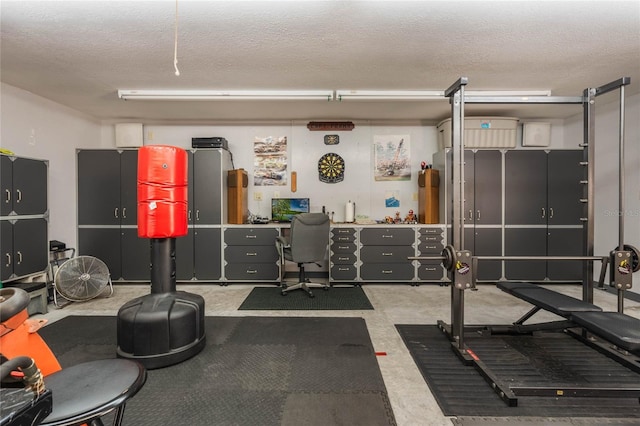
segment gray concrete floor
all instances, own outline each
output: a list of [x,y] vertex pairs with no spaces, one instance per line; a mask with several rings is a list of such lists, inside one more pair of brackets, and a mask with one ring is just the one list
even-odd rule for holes
[[[344,316],[361,317],[365,319],[376,352],[386,352],[386,356],[379,356],[378,360],[398,426],[434,426],[460,424],[459,419],[445,418],[395,328],[395,324],[434,324],[440,319],[450,322],[450,288],[433,285],[425,285],[414,287],[404,284],[391,285],[377,284],[363,285],[364,289],[375,310],[353,311],[238,311],[239,306],[255,285],[233,284],[224,287],[217,284],[178,285],[178,289],[202,295],[205,299],[207,316]],[[465,291],[465,324],[508,324],[517,319],[532,306],[502,292],[491,285],[480,285],[478,291]],[[128,300],[149,293],[149,286],[142,284],[115,284],[114,295],[108,298],[100,297],[86,302],[70,304],[61,309],[49,304],[49,312],[45,315],[36,315],[52,322],[68,315],[116,315],[119,308]],[[606,310],[616,310],[617,300],[614,293],[594,290],[594,303]],[[581,299],[581,287],[571,285],[557,286],[553,289]],[[625,313],[640,318],[640,303],[625,301]],[[567,421],[567,419],[528,419],[528,424],[547,424]],[[542,320],[559,318],[547,313],[538,313],[535,318]]]

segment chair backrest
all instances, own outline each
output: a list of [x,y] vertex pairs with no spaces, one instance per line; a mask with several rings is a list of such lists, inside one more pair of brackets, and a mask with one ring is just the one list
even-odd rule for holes
[[329,218],[325,213],[301,213],[293,217],[290,229],[290,238],[289,238],[292,261],[297,263],[316,262],[324,260],[329,243],[329,231],[330,227]]

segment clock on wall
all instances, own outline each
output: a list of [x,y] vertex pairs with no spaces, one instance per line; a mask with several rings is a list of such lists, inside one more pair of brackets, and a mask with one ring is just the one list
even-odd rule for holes
[[319,181],[327,183],[337,183],[343,181],[344,177],[345,163],[342,157],[335,153],[328,153],[319,158],[318,165]]

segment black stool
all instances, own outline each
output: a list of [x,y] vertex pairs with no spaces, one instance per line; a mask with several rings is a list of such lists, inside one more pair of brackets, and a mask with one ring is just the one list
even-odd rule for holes
[[116,409],[113,425],[121,425],[126,401],[135,395],[142,387],[146,380],[146,370],[139,362],[123,359],[105,359],[83,363],[69,367],[45,377],[45,387],[52,392],[53,400],[53,409],[50,415],[43,420],[42,426],[73,426],[87,423],[93,426],[103,426],[100,417]]

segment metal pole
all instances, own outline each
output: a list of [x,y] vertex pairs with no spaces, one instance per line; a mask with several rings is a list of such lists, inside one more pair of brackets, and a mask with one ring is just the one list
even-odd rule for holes
[[[583,200],[586,200],[586,217],[581,219],[587,222],[583,224],[583,232],[585,245],[585,249],[583,253],[586,256],[593,256],[594,252],[594,190],[595,146],[594,138],[595,132],[595,89],[585,89],[584,93],[583,134],[583,160],[587,167],[584,174],[583,185]],[[593,264],[585,261],[583,269],[583,300],[589,303],[593,303]]]
[[624,152],[625,148],[624,141],[624,137],[625,131],[624,126],[625,104],[625,87],[620,85],[620,105],[619,128],[619,216],[619,238],[618,251],[624,251],[624,227],[625,219],[624,221],[625,209],[625,164],[624,159],[625,157]]

